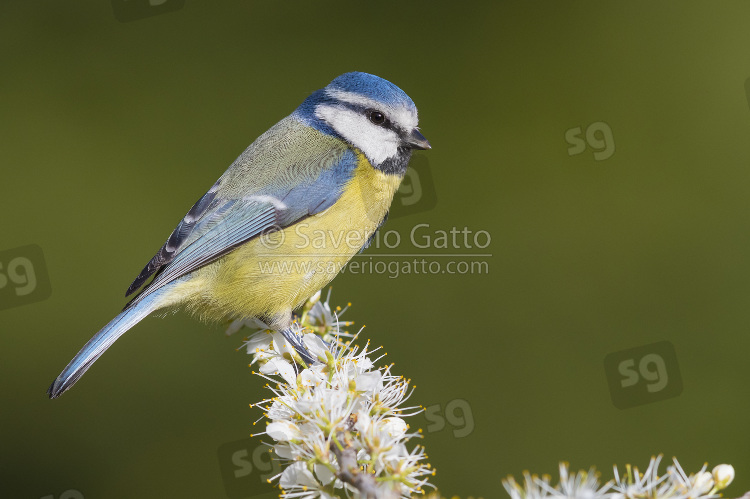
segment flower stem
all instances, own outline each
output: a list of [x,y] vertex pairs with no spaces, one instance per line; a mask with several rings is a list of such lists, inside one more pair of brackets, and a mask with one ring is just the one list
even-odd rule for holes
[[[351,446],[346,436],[345,432],[339,432],[336,439],[331,443],[330,447],[338,462],[340,470],[336,475],[340,480],[353,486],[359,491],[364,499],[377,499],[377,494],[376,481],[373,475],[362,472],[358,465],[356,457],[357,453],[355,449]],[[339,442],[344,442],[343,445]]]

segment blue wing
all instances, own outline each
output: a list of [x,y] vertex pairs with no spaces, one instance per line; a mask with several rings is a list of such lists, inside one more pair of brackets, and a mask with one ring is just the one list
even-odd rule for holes
[[[138,289],[151,275],[156,274],[155,278],[133,301],[139,300],[145,295],[176,279],[216,260],[266,230],[284,228],[330,207],[339,199],[344,188],[353,176],[358,160],[352,149],[339,147],[332,155],[330,150],[322,154],[313,147],[307,164],[300,164],[300,157],[295,157],[272,178],[267,171],[255,171],[247,157],[233,172],[236,162],[218,182],[195,204],[169,237],[164,245],[146,266],[128,289],[128,295]],[[255,176],[265,180],[261,182],[248,182],[244,193],[238,187],[238,174]],[[302,180],[299,184],[282,187],[278,177],[289,182]],[[246,153],[258,154],[251,146]]]

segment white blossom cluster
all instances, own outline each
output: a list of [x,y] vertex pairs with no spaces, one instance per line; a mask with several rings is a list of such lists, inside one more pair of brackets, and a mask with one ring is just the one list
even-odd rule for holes
[[550,477],[546,475],[541,477],[524,472],[523,485],[519,485],[511,476],[502,482],[512,499],[707,499],[722,497],[718,493],[731,483],[734,477],[734,470],[731,465],[723,464],[714,467],[712,472],[707,471],[707,464],[695,474],[686,475],[675,457],[664,474],[659,477],[658,470],[662,455],[652,458],[644,473],[640,473],[637,467],[626,466],[626,473],[622,476],[615,465],[614,470],[614,479],[600,485],[597,472],[593,468],[570,475],[567,463],[561,463],[559,471],[560,476],[559,483],[553,487]]
[[378,349],[368,350],[369,343],[362,349],[341,337],[357,338],[339,331],[340,326],[349,324],[338,320],[341,310],[332,311],[328,299],[321,301],[319,292],[305,305],[296,325],[305,347],[319,362],[308,367],[282,336],[258,320],[234,322],[226,333],[231,334],[244,326],[257,331],[244,344],[259,368],[258,374],[270,382],[267,386],[274,396],[254,405],[263,409],[267,424],[265,434],[272,438],[275,457],[281,461],[282,472],[274,478],[282,490],[281,498],[407,498],[422,492],[434,470],[427,464],[423,446],[407,449],[407,442],[421,433],[411,432],[403,417],[421,412],[421,407],[402,407],[411,394],[408,380],[391,373],[392,365],[376,368],[374,364],[386,354],[374,360],[370,358]]

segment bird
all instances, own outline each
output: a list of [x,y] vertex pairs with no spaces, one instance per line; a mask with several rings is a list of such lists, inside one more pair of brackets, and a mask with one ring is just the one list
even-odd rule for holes
[[335,78],[328,85],[310,94],[296,109],[257,138],[190,209],[165,242],[127,289],[126,296],[135,295],[120,313],[90,339],[48,388],[48,397],[55,399],[72,387],[89,368],[122,335],[152,313],[182,309],[205,320],[221,321],[255,317],[282,334],[306,365],[317,362],[305,348],[293,326],[293,311],[319,290],[326,286],[355,254],[365,250],[387,218],[394,195],[404,177],[413,151],[431,149],[431,144],[419,130],[417,106],[405,92],[386,79],[364,72],[347,72]]

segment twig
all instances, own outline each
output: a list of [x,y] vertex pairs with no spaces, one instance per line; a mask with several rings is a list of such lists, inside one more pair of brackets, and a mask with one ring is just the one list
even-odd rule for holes
[[363,498],[370,499],[377,499],[377,492],[376,483],[374,475],[363,472],[358,465],[356,456],[357,452],[351,445],[346,436],[345,432],[338,432],[335,439],[330,443],[330,448],[336,457],[340,470],[336,475],[340,480],[353,486],[362,494]]

